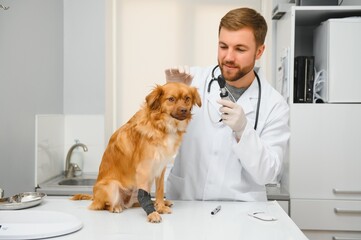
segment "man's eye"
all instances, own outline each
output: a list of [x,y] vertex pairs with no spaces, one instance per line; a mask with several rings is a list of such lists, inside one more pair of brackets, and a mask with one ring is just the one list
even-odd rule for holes
[[169,96],[168,101],[173,102],[175,102],[175,98],[174,97],[170,97]]

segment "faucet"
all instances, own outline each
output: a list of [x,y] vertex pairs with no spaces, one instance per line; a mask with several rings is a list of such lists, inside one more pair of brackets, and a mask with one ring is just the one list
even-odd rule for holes
[[78,168],[80,168],[75,164],[70,164],[70,161],[73,150],[78,147],[82,147],[84,151],[85,152],[89,151],[88,150],[87,146],[85,144],[77,142],[77,143],[70,147],[70,149],[68,151],[66,158],[65,176],[67,178],[74,177],[74,170]]

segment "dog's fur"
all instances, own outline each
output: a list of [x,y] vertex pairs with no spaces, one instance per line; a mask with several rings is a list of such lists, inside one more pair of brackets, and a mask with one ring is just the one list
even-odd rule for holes
[[138,189],[142,189],[149,193],[154,179],[156,184],[156,197],[154,206],[156,211],[148,215],[148,221],[153,222],[160,222],[161,220],[159,213],[171,213],[170,207],[172,204],[169,200],[164,200],[164,176],[166,165],[176,153],[181,142],[182,136],[185,132],[187,126],[191,119],[191,110],[194,105],[201,106],[201,100],[196,88],[188,86],[182,83],[168,83],[162,86],[157,85],[153,91],[146,98],[146,102],[138,112],[124,125],[113,134],[103,155],[97,180],[93,188],[93,195],[82,194],[78,194],[72,197],[73,200],[78,200],[85,199],[93,201],[89,208],[95,210],[101,210],[106,209],[112,212],[120,212],[124,209],[134,206],[139,205],[137,197]]

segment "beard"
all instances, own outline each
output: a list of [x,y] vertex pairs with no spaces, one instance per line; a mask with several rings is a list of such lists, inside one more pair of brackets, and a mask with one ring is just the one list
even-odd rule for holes
[[[219,61],[218,65],[219,64],[221,71],[222,75],[227,81],[234,82],[242,78],[246,75],[251,71],[252,71],[254,67],[254,63],[244,67],[238,66],[232,62],[228,62],[220,63]],[[224,65],[225,65],[239,69],[236,71],[230,71],[224,70]]]

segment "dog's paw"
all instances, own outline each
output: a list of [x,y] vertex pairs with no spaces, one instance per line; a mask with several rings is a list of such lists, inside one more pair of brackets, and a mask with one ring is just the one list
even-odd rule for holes
[[116,207],[110,207],[109,210],[110,212],[115,213],[121,213],[123,210],[123,208],[119,206],[114,206]]
[[163,205],[156,205],[156,207],[155,207],[157,212],[160,214],[168,214],[172,213],[172,211],[170,207]]
[[157,211],[155,211],[151,213],[147,216],[148,221],[152,223],[159,223],[163,220],[162,219],[160,215]]
[[169,200],[164,200],[164,205],[168,207],[169,207],[173,206],[173,202]]
[[93,210],[102,210],[106,209],[106,207],[104,203],[99,201],[93,201],[89,207],[88,208],[88,209]]

